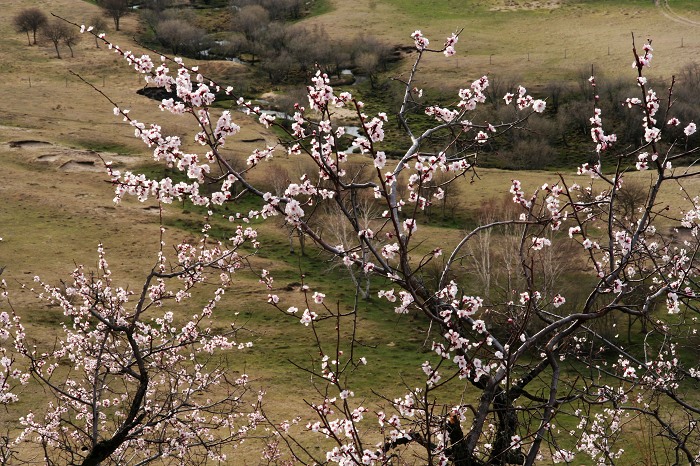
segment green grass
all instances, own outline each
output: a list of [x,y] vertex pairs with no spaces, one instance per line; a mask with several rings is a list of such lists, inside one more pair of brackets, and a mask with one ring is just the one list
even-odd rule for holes
[[106,140],[82,139],[73,140],[78,146],[88,150],[99,152],[108,152],[123,155],[135,154],[136,152],[133,147],[128,146],[105,139]]
[[[654,9],[654,3],[648,0],[567,0],[559,9],[539,8],[527,9],[528,1],[519,1],[520,8],[515,8],[504,15],[495,14],[494,10],[505,10],[503,2],[478,0],[462,0],[458,1],[444,0],[415,0],[411,1],[399,0],[379,0],[390,5],[402,13],[424,20],[441,20],[449,18],[462,17],[466,18],[470,21],[485,21],[491,24],[512,21],[514,16],[519,19],[541,15],[550,15],[554,11],[561,9],[587,9],[591,11],[600,8],[621,8]],[[683,1],[670,1],[671,8],[679,10],[689,9],[698,5],[691,0]]]
[[399,0],[380,0],[384,3],[389,4],[404,14],[423,19],[438,18],[446,18],[458,16],[465,16],[472,17],[475,15],[484,15],[488,14],[488,7],[484,2],[464,0],[459,1],[437,0],[439,1],[423,0],[415,0],[411,1]]
[[[10,189],[0,192],[0,222],[3,226],[0,255],[8,266],[5,276],[22,283],[39,270],[65,278],[75,263],[94,264],[96,242],[104,241],[116,272],[125,273],[124,281],[138,285],[138,278],[153,265],[157,243],[157,217],[143,215],[144,205],[128,201],[116,209],[110,209],[111,190],[101,177],[61,173],[49,167],[39,167],[15,154],[11,160],[3,154],[2,165]],[[301,255],[296,238],[294,254],[289,251],[288,228],[278,219],[251,222],[260,228],[264,248],[252,260],[254,271],[270,266],[275,280],[272,291],[265,290],[253,273],[242,272],[215,313],[218,327],[224,329],[232,321],[251,330],[241,334],[240,341],[251,339],[256,345],[250,350],[226,354],[232,371],[250,371],[257,385],[267,389],[275,409],[311,417],[312,413],[290,404],[290,398],[304,397],[317,402],[309,388],[309,374],[291,367],[289,360],[309,369],[319,356],[310,327],[264,303],[267,292],[279,293],[285,304],[303,306],[303,294],[296,289],[287,292],[288,285],[303,279],[312,289],[328,293],[327,304],[334,310],[349,311],[354,304],[354,289],[343,268],[331,268],[327,257],[309,244],[305,255]],[[427,321],[420,315],[396,316],[392,304],[376,298],[376,292],[384,283],[374,283],[371,300],[358,303],[357,356],[365,356],[369,363],[352,374],[351,386],[359,397],[373,397],[371,409],[382,403],[370,393],[376,389],[390,397],[399,395],[405,388],[419,386],[424,378],[419,365],[426,360],[436,361],[436,356],[425,346]],[[450,69],[464,82],[466,74],[475,74],[472,51],[495,52],[508,45],[507,39],[530,40],[527,35],[517,34],[503,38],[503,31],[523,27],[526,21],[546,18],[567,19],[562,12],[513,12],[496,14],[487,10],[488,2],[447,2],[376,0],[378,12],[383,4],[401,7],[401,13],[411,17],[410,24],[436,19],[444,22],[429,25],[434,31],[452,25],[448,19],[458,15],[468,27],[459,45],[467,49],[467,67]],[[455,220],[437,218],[429,224],[433,242],[459,235],[459,229],[472,224],[474,215],[469,206],[478,206],[485,197],[501,196],[513,172],[486,171],[486,179],[462,191],[466,202]],[[62,121],[62,139],[91,150],[140,154],[116,137],[132,131],[128,128],[111,127],[95,137],[78,137],[81,121]],[[177,239],[199,233],[205,208],[177,203],[167,209],[165,218],[168,234]],[[40,337],[52,342],[57,325],[63,320],[59,314],[22,299],[20,308]],[[478,394],[464,382],[455,381],[446,387],[439,401],[451,404],[474,400]],[[325,352],[335,350],[335,321],[327,320],[317,324]],[[381,94],[374,96],[361,86],[357,91],[368,104],[368,113],[383,109],[392,102]],[[224,240],[234,225],[219,217],[212,219],[211,237]],[[15,49],[31,57],[30,62],[48,63],[35,73],[47,73],[62,64],[42,58],[36,50]],[[221,211],[222,215],[259,208],[261,201],[246,196],[239,203]],[[335,3],[329,0],[317,0],[312,11],[315,19],[334,12]],[[21,127],[27,121],[36,128],[47,123],[30,114],[6,118]],[[206,293],[200,293],[178,310],[180,315],[187,316],[203,302]],[[525,184],[529,192],[552,174],[528,173]],[[651,12],[650,1],[615,1],[615,7],[645,8]],[[611,1],[571,3],[570,8],[610,8]],[[406,145],[391,132],[386,150],[399,152]],[[148,165],[139,170],[153,178],[167,173],[161,166]],[[341,346],[348,351],[350,328],[346,321],[341,328]],[[563,428],[571,428],[578,419],[564,414],[557,423]],[[69,91],[62,88],[55,101],[71,104]],[[693,361],[695,341],[683,348],[683,356]],[[20,108],[44,112],[42,99]],[[640,349],[643,336],[635,332],[630,349]],[[672,8],[692,8],[693,2],[672,2]],[[132,87],[125,86],[120,97],[127,99],[134,96]],[[411,29],[405,21],[401,25],[404,44]],[[533,391],[546,391],[544,381],[533,382]],[[579,285],[583,282],[573,273],[564,279]],[[416,118],[418,128],[430,124]],[[643,455],[631,452],[631,462]],[[15,87],[8,95],[20,94]]]
[[312,0],[311,4],[311,8],[309,10],[309,16],[317,16],[325,14],[333,10],[332,3],[328,0]]

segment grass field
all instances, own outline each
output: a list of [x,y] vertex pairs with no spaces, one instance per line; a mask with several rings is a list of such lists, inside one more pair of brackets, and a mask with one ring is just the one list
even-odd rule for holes
[[454,86],[484,74],[514,77],[520,76],[525,84],[531,86],[574,77],[581,69],[590,70],[592,63],[597,71],[622,76],[632,75],[631,33],[635,34],[638,44],[649,38],[653,39],[656,55],[654,66],[650,71],[655,76],[668,78],[685,63],[694,61],[700,48],[700,7],[693,1],[669,1],[675,16],[669,14],[649,0],[597,1],[558,0],[554,1],[494,1],[360,0],[352,2],[330,0],[334,9],[327,14],[309,19],[310,23],[323,25],[335,35],[351,37],[359,33],[375,35],[393,44],[409,44],[411,31],[421,29],[435,47],[439,47],[446,36],[453,31],[464,29],[457,47],[459,53],[452,61],[433,56],[425,62],[423,80],[434,86]]
[[[112,105],[68,72],[73,71],[100,88],[141,122],[159,121],[167,132],[184,136],[189,124],[159,111],[152,101],[134,93],[143,84],[113,53],[98,48],[86,37],[76,49],[76,57],[57,60],[48,44],[28,48],[25,36],[13,32],[10,19],[21,8],[32,5],[81,23],[99,11],[94,5],[76,0],[0,1],[0,77],[3,83],[0,117],[0,266],[7,266],[3,276],[17,290],[36,274],[54,283],[68,275],[76,263],[95,265],[97,243],[104,242],[115,276],[135,287],[156,261],[159,220],[152,205],[128,200],[116,208],[112,203],[112,193],[95,152],[127,169],[149,165],[148,151],[128,127],[112,114]],[[684,21],[647,1],[594,1],[528,2],[545,8],[525,8],[525,2],[475,1],[327,0],[324,8],[304,22],[322,25],[333,35],[373,34],[395,44],[409,44],[411,31],[421,28],[436,45],[452,31],[463,28],[458,57],[448,61],[438,56],[425,61],[422,81],[437,86],[453,86],[485,73],[522,77],[526,84],[538,86],[550,80],[568,78],[592,63],[609,73],[631,73],[631,31],[640,39],[653,37],[657,55],[652,74],[668,77],[700,51],[700,10],[693,1],[670,2],[673,11],[689,21]],[[307,376],[290,368],[289,359],[302,363],[317,354],[306,327],[265,305],[266,292],[252,275],[241,274],[235,289],[219,308],[222,321],[235,321],[250,329],[255,348],[230,357],[235,370],[247,369],[260,386],[269,389],[270,413],[289,415],[299,412],[304,405],[296,395],[308,387]],[[426,337],[415,317],[397,317],[376,300],[359,304],[362,318],[359,336],[370,364],[359,379],[358,394],[367,394],[374,385],[399,393],[402,379],[410,386],[421,373],[419,365],[426,358],[421,345]],[[289,305],[302,301],[300,292],[284,290],[304,272],[312,289],[335,290],[334,300],[347,307],[353,290],[347,279],[312,254],[304,258],[289,253],[287,238],[278,221],[259,225],[266,248],[254,262],[256,267],[275,270],[275,291]],[[470,210],[490,199],[506,196],[512,178],[519,178],[528,192],[557,179],[557,173],[532,171],[519,173],[484,169],[476,183],[459,185],[461,205]],[[37,301],[30,292],[15,291],[12,299],[38,340],[53,341],[61,316]],[[167,239],[172,243],[191,234],[201,218],[194,210],[184,214],[178,205],[166,209]],[[246,123],[239,140],[231,149],[232,156],[245,157],[257,145],[275,140],[275,135]],[[447,229],[429,225],[421,230],[426,248],[461,236],[460,226]],[[130,39],[139,26],[133,16],[123,19],[123,32],[112,35],[124,48],[139,49]],[[202,63],[202,70],[214,69],[233,78],[244,71],[238,65]],[[675,209],[679,203],[678,193],[668,190],[660,200]],[[25,402],[2,416],[8,420],[30,404]],[[700,193],[700,181],[695,180],[689,189]],[[281,163],[292,170],[296,162],[284,159]],[[631,175],[644,184],[645,173]],[[251,176],[265,177],[264,168]]]

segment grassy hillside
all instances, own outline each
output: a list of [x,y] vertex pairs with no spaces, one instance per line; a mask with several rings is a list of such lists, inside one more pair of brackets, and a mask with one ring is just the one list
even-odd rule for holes
[[[135,93],[143,84],[113,53],[96,47],[87,37],[76,47],[76,58],[56,59],[49,44],[28,47],[24,36],[13,31],[10,19],[22,7],[33,5],[81,23],[99,12],[94,5],[76,0],[0,0],[0,78],[4,84],[0,108],[0,266],[7,266],[2,278],[15,285],[29,284],[35,273],[54,283],[68,275],[76,263],[95,264],[97,243],[104,241],[115,276],[134,287],[156,261],[159,219],[154,205],[127,201],[116,208],[99,157],[113,160],[124,169],[152,170],[149,152],[126,125],[112,114],[112,105],[69,72],[74,71],[106,93],[141,122],[159,121],[167,132],[192,139],[187,122],[160,112],[152,101]],[[523,2],[396,0],[329,0],[329,12],[306,19],[306,23],[323,25],[333,35],[373,34],[395,44],[408,44],[410,31],[420,28],[438,45],[442,36],[463,27],[458,57],[450,62],[437,57],[426,61],[422,80],[436,86],[451,86],[485,73],[522,77],[528,82],[537,84],[570,76],[593,62],[612,73],[628,73],[632,31],[640,38],[653,37],[659,57],[651,71],[665,77],[696,56],[700,48],[699,13],[693,1],[671,2],[673,10],[688,20],[684,21],[647,1],[528,2],[542,8],[527,8]],[[269,393],[270,412],[297,413],[303,404],[297,399],[291,403],[289,393],[299,394],[308,387],[307,376],[290,368],[289,359],[303,363],[317,353],[306,327],[270,308],[265,302],[267,293],[252,275],[241,274],[238,284],[221,305],[221,321],[245,324],[256,347],[230,360],[236,370],[247,369],[261,387],[285,387]],[[368,394],[372,385],[399,391],[402,379],[410,385],[420,373],[424,338],[414,317],[398,317],[377,301],[362,302],[360,335],[368,360],[376,361],[360,380],[358,392]],[[276,280],[274,291],[288,304],[301,303],[303,297],[295,284],[302,272],[312,289],[335,291],[331,301],[347,308],[352,302],[352,286],[344,275],[312,252],[305,257],[289,252],[287,231],[278,220],[259,225],[265,247],[253,266],[272,269]],[[463,213],[447,228],[439,224],[420,229],[425,249],[461,236],[475,210],[490,199],[506,197],[511,178],[519,178],[528,192],[557,179],[557,173],[482,170],[476,184],[465,180],[456,192]],[[39,340],[52,341],[61,317],[26,291],[14,294],[13,302]],[[192,235],[197,230],[202,216],[193,209],[169,206],[164,213],[169,243]],[[242,114],[236,118],[244,129],[230,149],[232,157],[246,157],[254,147],[275,141],[275,135],[255,125]],[[139,50],[131,39],[139,27],[134,15],[123,19],[123,32],[111,36],[126,49]],[[234,78],[245,70],[233,63],[202,63],[201,70]],[[678,193],[666,192],[660,201],[675,207]],[[293,173],[299,166],[296,161],[284,159],[279,163]],[[29,405],[23,403],[4,417],[11,418]],[[254,176],[263,181],[268,173],[261,169]],[[634,174],[640,183],[646,182],[645,174]],[[700,181],[695,180],[694,191],[700,193]]]
[[423,66],[430,72],[422,78],[434,85],[459,83],[485,73],[520,77],[530,85],[542,84],[549,81],[573,77],[581,69],[594,63],[599,71],[625,75],[632,72],[628,65],[631,61],[631,33],[639,39],[653,38],[658,58],[651,71],[654,75],[667,77],[679,69],[682,64],[695,60],[700,46],[700,10],[694,1],[670,1],[671,10],[655,6],[651,0],[608,0],[592,1],[558,0],[545,1],[505,0],[484,1],[472,0],[451,1],[359,0],[352,2],[332,0],[333,10],[327,14],[309,19],[309,23],[324,25],[334,35],[351,37],[359,33],[376,35],[394,44],[410,43],[409,33],[420,28],[438,46],[449,33],[463,28],[457,59],[447,62],[436,57]]

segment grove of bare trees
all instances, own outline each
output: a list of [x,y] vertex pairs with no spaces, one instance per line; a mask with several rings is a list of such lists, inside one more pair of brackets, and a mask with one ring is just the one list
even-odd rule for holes
[[59,46],[62,43],[70,47],[71,55],[73,55],[72,46],[78,38],[76,31],[63,21],[59,19],[55,18],[46,23],[41,29],[41,36],[45,39],[53,44],[55,49],[57,58],[61,58]]
[[27,34],[28,45],[32,45],[32,41],[30,38],[30,31],[32,34],[34,46],[37,42],[37,32],[48,20],[47,15],[37,8],[28,8],[22,10],[13,18],[13,22],[17,31]]

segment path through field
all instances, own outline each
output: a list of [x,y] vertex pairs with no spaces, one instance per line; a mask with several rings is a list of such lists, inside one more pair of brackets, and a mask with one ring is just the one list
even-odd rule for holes
[[668,0],[655,0],[655,4],[660,10],[663,15],[670,20],[678,23],[690,26],[700,27],[700,22],[691,20],[685,17],[680,15],[671,9]]

